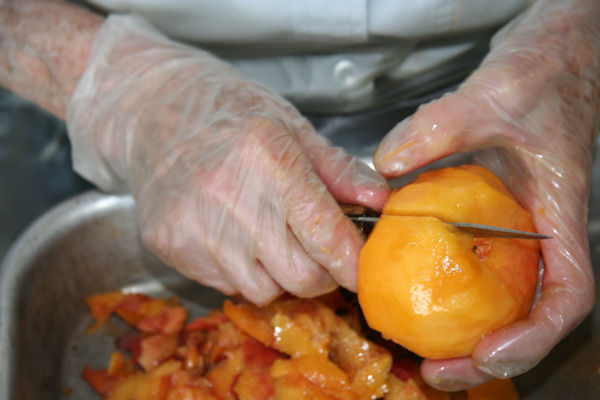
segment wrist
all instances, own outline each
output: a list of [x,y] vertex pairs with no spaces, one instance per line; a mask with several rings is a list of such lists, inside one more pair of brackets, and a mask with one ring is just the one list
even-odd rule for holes
[[83,8],[62,1],[6,0],[0,3],[0,84],[12,91],[34,102],[59,117],[64,119],[67,103],[85,68],[89,51],[95,34],[104,18]]

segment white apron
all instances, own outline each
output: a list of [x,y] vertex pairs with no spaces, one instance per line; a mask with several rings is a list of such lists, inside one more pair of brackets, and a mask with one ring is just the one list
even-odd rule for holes
[[246,76],[271,88],[290,100],[303,111],[349,112],[372,107],[391,82],[398,85],[468,54],[477,44],[486,43],[494,31],[526,8],[532,1],[525,0],[230,0],[88,0],[109,12],[132,12],[143,16],[170,37],[195,44],[215,53],[236,65]]

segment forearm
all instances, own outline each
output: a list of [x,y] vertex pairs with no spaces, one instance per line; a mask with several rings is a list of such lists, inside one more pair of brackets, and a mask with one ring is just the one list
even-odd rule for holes
[[83,8],[65,2],[52,0],[5,0],[0,6],[0,84],[12,91],[34,102],[64,120],[68,101],[86,67],[87,58],[96,32],[103,22],[103,18]]

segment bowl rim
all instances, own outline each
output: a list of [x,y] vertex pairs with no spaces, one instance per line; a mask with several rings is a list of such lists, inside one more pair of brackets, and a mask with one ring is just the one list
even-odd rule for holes
[[14,372],[12,367],[15,361],[14,342],[14,326],[17,310],[18,289],[29,272],[29,267],[39,251],[45,249],[58,238],[65,234],[84,221],[108,213],[117,208],[135,208],[134,198],[128,194],[113,194],[105,193],[95,189],[91,189],[63,200],[49,209],[29,224],[11,245],[0,265],[0,399],[9,399],[14,385]]

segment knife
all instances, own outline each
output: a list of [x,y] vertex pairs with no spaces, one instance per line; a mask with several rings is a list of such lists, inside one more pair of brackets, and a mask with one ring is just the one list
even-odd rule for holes
[[[552,236],[530,232],[511,229],[487,225],[470,223],[459,223],[447,222],[450,224],[458,228],[463,231],[467,232],[479,237],[496,237],[507,238],[530,239],[551,239]],[[352,221],[362,223],[376,223],[380,217],[372,216],[358,215],[346,214]]]

